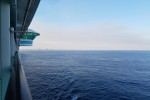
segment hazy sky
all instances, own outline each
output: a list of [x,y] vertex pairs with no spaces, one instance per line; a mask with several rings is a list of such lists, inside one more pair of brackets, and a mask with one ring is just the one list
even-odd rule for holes
[[25,47],[25,49],[45,49],[58,50],[62,49],[69,50],[150,50],[150,0],[41,0],[41,1],[30,27],[32,29],[40,33],[41,35],[35,39],[32,47]]

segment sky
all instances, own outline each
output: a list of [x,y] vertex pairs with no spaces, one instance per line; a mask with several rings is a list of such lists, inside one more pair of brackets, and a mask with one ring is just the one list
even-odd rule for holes
[[150,8],[149,3],[150,5],[150,0],[41,0],[40,4],[34,17],[29,28],[35,31],[40,33],[40,36],[35,39],[32,47],[21,47],[21,49],[38,49],[61,50],[150,50]]

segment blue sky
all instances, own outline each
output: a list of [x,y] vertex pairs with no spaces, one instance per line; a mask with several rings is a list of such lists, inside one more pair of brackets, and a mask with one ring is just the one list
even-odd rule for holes
[[149,3],[150,5],[150,0],[41,0],[39,7],[30,26],[30,28],[42,34],[34,42],[34,47],[26,47],[32,49],[46,49],[59,50],[63,49],[68,50],[150,50],[150,8]]

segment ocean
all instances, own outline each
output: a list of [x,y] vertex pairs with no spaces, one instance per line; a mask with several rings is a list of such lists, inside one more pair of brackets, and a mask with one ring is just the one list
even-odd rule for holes
[[68,51],[40,50],[38,51],[22,51],[20,52],[22,63],[29,85],[33,99],[34,100],[150,100],[150,51]]

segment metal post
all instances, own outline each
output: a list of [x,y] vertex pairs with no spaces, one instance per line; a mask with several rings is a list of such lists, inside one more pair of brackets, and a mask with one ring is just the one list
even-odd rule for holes
[[0,98],[1,96],[0,100],[4,100],[5,96],[9,81],[10,77],[10,73],[11,59],[10,44],[10,30],[9,32],[10,24],[10,5],[9,0],[0,0],[0,17],[1,15],[0,20],[0,73],[1,83],[0,85],[1,91]]
[[18,47],[15,41],[14,32],[14,28],[12,26],[10,29],[11,34],[10,35],[10,39],[11,51],[11,57],[14,57],[15,56],[15,52],[18,51]]

